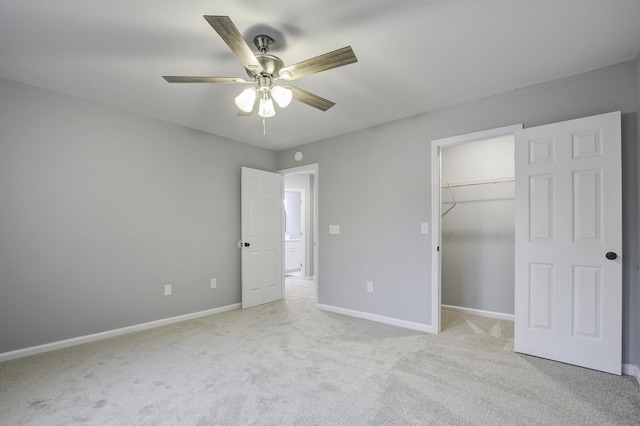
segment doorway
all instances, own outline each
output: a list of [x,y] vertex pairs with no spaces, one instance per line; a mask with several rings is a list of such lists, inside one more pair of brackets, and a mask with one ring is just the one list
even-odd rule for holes
[[449,311],[513,321],[514,315],[515,221],[515,187],[514,134],[464,143],[443,147],[441,151],[441,200],[442,204],[441,225],[441,278],[442,284],[441,307]]
[[[509,162],[513,171],[513,154],[507,159],[503,159],[499,171],[491,162],[491,156],[504,151],[504,146],[517,130],[522,129],[522,124],[432,141],[432,148],[432,282],[436,284],[432,286],[432,332],[438,334],[441,330],[441,310],[442,306],[481,315],[509,319],[514,317],[497,311],[504,310],[509,294],[497,305],[490,300],[495,282],[478,284],[478,273],[488,276],[504,272],[498,267],[485,268],[482,260],[477,258],[479,235],[489,232],[483,227],[491,223],[494,229],[488,233],[495,235],[495,225],[503,226],[492,218],[486,202],[505,202],[508,197],[509,185],[513,185],[513,172],[505,171]],[[459,275],[453,280],[449,280],[443,300],[443,266]],[[450,230],[449,225],[462,224],[466,227],[456,234],[449,232],[446,236],[448,241],[443,240],[443,221],[448,220],[444,229]],[[455,244],[463,244],[466,248],[465,257],[477,257],[470,264],[468,259],[456,259]],[[495,153],[487,152],[481,157],[471,149],[484,148]],[[461,154],[467,150],[467,160],[460,161]],[[510,298],[511,314],[513,313],[513,297]],[[491,256],[490,252],[481,251],[483,256]],[[513,279],[509,293],[513,296]],[[463,264],[473,267],[461,268]],[[505,244],[499,244],[503,251]],[[475,229],[466,225],[475,225]],[[498,309],[491,306],[503,306]]]
[[[278,171],[283,177],[284,188],[283,193],[284,199],[283,218],[283,245],[285,255],[283,273],[283,284],[286,290],[287,280],[303,281],[308,285],[313,286],[315,302],[317,305],[318,285],[318,257],[319,252],[318,229],[318,164],[312,164]],[[292,203],[289,207],[286,203]],[[298,221],[295,217],[299,217]]]
[[285,216],[284,223],[284,266],[285,278],[290,277],[295,277],[302,278],[307,277],[306,244],[307,237],[306,222],[306,190],[303,188],[310,185],[310,175],[302,174],[284,176],[284,212]]

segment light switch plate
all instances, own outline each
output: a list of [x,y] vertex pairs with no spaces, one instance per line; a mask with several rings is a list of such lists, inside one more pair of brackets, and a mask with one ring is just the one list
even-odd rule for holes
[[424,234],[428,234],[429,232],[429,224],[427,223],[421,223],[421,233]]
[[338,225],[329,225],[329,234],[340,234],[340,226]]

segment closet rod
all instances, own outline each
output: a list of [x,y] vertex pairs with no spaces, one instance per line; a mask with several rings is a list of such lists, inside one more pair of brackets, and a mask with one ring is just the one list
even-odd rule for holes
[[478,180],[468,181],[460,181],[443,183],[441,186],[443,188],[448,188],[466,186],[486,184],[494,183],[511,182],[515,181],[515,177],[502,177],[500,178],[482,179]]

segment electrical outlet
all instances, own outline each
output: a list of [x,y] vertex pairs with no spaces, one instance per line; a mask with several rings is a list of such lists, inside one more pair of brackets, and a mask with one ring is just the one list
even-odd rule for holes
[[164,285],[164,295],[166,296],[170,296],[172,293],[172,285],[170,284],[166,285]]
[[213,278],[210,283],[212,289],[213,289],[217,288],[217,279]]
[[373,292],[373,282],[367,282],[367,292]]

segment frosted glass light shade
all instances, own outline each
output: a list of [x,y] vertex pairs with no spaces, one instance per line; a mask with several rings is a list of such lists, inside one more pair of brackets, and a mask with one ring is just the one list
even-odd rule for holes
[[258,113],[260,117],[267,118],[275,116],[276,113],[274,107],[273,102],[271,98],[266,98],[268,99],[260,99],[259,108],[259,109]]
[[252,112],[255,102],[256,96],[256,92],[255,88],[251,87],[246,89],[239,95],[235,99],[235,103],[238,108],[242,111],[248,113]]
[[293,98],[293,93],[290,89],[279,86],[275,86],[271,91],[272,97],[281,108],[286,108],[291,102]]

